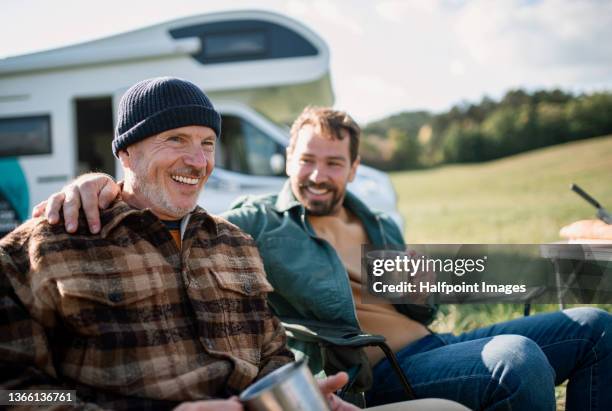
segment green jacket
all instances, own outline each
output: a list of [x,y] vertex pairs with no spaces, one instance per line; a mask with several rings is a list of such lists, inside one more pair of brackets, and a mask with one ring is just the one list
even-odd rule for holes
[[[267,296],[274,312],[281,318],[304,318],[353,327],[359,327],[347,272],[335,249],[326,241],[317,237],[306,216],[306,209],[295,199],[288,181],[278,195],[271,195],[242,197],[233,204],[231,210],[223,214],[226,219],[237,225],[253,237],[263,260],[268,279],[275,291]],[[361,220],[372,244],[382,246],[404,244],[402,233],[392,219],[382,213],[373,211],[348,191],[343,204]],[[419,307],[412,305],[395,305],[398,311],[426,324],[432,321],[437,307]],[[309,356],[311,369],[316,370],[315,362],[319,360],[317,352],[318,348],[291,341],[292,348]]]

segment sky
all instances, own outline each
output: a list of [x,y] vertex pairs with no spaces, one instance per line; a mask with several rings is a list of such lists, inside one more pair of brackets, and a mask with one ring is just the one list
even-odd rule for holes
[[77,43],[181,17],[208,12],[241,9],[270,10],[293,17],[310,27],[326,41],[330,49],[332,81],[336,98],[335,107],[349,111],[362,124],[400,111],[415,110],[443,111],[460,102],[478,102],[484,95],[497,99],[511,88],[523,87],[529,90],[556,87],[575,92],[612,90],[612,1],[603,0],[355,0],[233,0],[224,2],[200,0],[106,0],[102,1],[40,0],[1,0],[0,20],[0,57],[20,54]]

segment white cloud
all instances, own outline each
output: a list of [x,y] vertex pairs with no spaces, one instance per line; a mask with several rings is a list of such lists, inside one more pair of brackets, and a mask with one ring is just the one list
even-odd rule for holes
[[349,31],[351,34],[360,36],[364,34],[364,26],[356,17],[354,13],[349,13],[350,9],[343,8],[339,7],[339,3],[329,0],[317,0],[313,1],[291,0],[287,5],[287,10],[289,13],[311,19],[323,20],[327,23],[332,23],[337,27]]
[[456,60],[452,60],[450,64],[449,70],[452,76],[458,77],[464,75],[466,70],[464,65],[462,61]]
[[354,88],[362,93],[370,95],[382,95],[393,98],[402,97],[406,97],[407,95],[403,89],[397,84],[392,83],[385,80],[380,76],[373,74],[357,74],[349,76],[349,83],[352,84]]
[[432,14],[437,11],[437,6],[435,1],[405,0],[387,0],[375,4],[375,10],[383,18],[393,22],[400,22],[405,21],[409,18],[411,14],[422,14],[420,13]]
[[413,103],[410,96],[401,83],[387,80],[379,75],[360,73],[351,75],[336,84],[337,98],[336,105],[338,108],[348,110],[354,118],[361,122],[368,121],[374,118],[379,118],[389,114],[389,107],[392,106],[395,110],[398,107],[397,102],[404,102],[399,107],[405,106]]
[[467,4],[458,14],[458,19],[455,28],[459,39],[472,56],[481,64],[489,64],[496,61],[528,68],[540,68],[544,65],[555,66],[576,66],[596,64],[612,63],[612,53],[607,39],[612,38],[612,2],[603,2],[594,0],[577,2],[558,0],[546,0],[530,3],[513,0],[496,1],[476,0]]
[[[4,0],[0,16],[0,37],[13,40],[0,44],[0,55],[13,54],[92,38],[182,16],[230,9],[267,9],[295,18],[319,34],[329,45],[331,56],[331,74],[338,107],[348,110],[363,122],[401,110],[419,109],[442,110],[462,100],[478,100],[485,94],[498,97],[511,87],[558,87],[576,91],[612,88],[612,5],[612,1],[584,0],[385,0],[235,0],[227,4],[185,0],[174,4],[158,0],[111,0],[90,2],[29,0]],[[120,16],[113,12],[119,7],[126,10]]]
[[295,15],[304,15],[308,13],[309,8],[308,3],[302,0],[290,0],[287,4],[287,11],[292,14]]

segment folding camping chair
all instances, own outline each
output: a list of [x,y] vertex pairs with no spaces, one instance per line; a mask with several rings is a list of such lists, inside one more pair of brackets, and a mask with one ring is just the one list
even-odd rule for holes
[[340,397],[361,407],[365,406],[365,393],[372,385],[373,380],[371,366],[362,348],[373,346],[381,349],[390,363],[406,393],[408,400],[416,398],[407,377],[401,368],[394,353],[387,344],[384,336],[368,334],[357,328],[335,325],[307,319],[281,318],[282,323],[289,338],[305,342],[318,344],[320,349],[323,362],[323,368],[327,375],[331,375],[341,371],[346,371],[349,376],[349,381],[339,394]]

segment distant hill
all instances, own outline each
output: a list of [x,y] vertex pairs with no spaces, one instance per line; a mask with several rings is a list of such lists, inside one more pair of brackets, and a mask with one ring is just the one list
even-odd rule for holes
[[426,111],[402,112],[368,124],[363,129],[363,145],[360,151],[364,163],[387,170],[407,170],[453,163],[476,163],[504,157],[540,148],[612,133],[612,92],[603,91],[586,94],[576,94],[557,89],[529,91],[518,89],[510,90],[497,102],[485,96],[477,103],[463,102],[454,106],[448,111],[434,114]]
[[420,158],[421,154],[421,145],[418,141],[419,132],[432,120],[432,115],[425,111],[399,113],[383,119],[367,124],[362,131],[363,136],[360,151],[361,158],[364,163],[383,170],[395,170],[421,168]]
[[595,209],[568,189],[572,182],[577,183],[612,211],[612,135],[592,139],[558,145],[479,164],[441,166],[427,170],[390,173],[399,198],[398,206],[405,220],[405,233],[407,241],[414,243],[534,243],[559,241],[558,231],[564,225],[578,219],[594,218]]
[[388,129],[394,128],[403,130],[410,135],[416,136],[423,125],[427,124],[432,119],[432,114],[426,111],[415,111],[413,112],[403,112],[395,114],[380,120],[369,123],[364,127],[363,132],[366,135],[375,135],[383,137],[386,135]]

